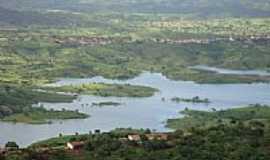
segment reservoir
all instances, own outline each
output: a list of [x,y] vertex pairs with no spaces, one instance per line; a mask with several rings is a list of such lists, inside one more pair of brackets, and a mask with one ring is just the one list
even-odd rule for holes
[[[71,103],[60,103],[54,104],[48,103],[44,103],[45,108],[52,108],[60,110],[64,108],[71,110],[79,110],[90,115],[89,119],[75,120],[63,120],[55,121],[51,124],[39,125],[24,124],[18,123],[8,123],[0,122],[0,147],[8,141],[16,141],[22,148],[34,142],[57,136],[61,133],[64,134],[87,133],[91,130],[98,129],[102,131],[108,131],[113,129],[122,127],[143,128],[147,128],[154,129],[158,131],[169,131],[164,124],[168,118],[173,118],[181,116],[178,112],[186,108],[202,110],[211,110],[212,108],[221,109],[225,109],[235,107],[239,107],[257,103],[264,104],[270,104],[270,84],[257,83],[255,84],[197,84],[193,82],[169,80],[161,74],[145,72],[133,79],[127,80],[110,80],[100,77],[77,79],[70,78],[60,79],[55,83],[49,85],[57,85],[78,84],[96,82],[114,83],[140,85],[153,87],[160,90],[154,96],[146,98],[101,97],[86,95],[81,95]],[[208,98],[212,103],[208,104],[182,103],[176,103],[169,100],[174,97],[191,98],[196,96],[203,98]],[[92,103],[106,102],[110,101],[122,103],[120,106],[91,107]]]

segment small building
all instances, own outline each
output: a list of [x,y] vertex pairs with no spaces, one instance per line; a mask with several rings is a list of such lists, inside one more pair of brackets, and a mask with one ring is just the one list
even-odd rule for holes
[[136,134],[137,135],[128,135],[128,140],[131,141],[141,141],[141,139],[140,135]]
[[81,141],[79,142],[68,142],[67,144],[67,148],[73,150],[79,150],[83,148],[85,144],[86,143]]
[[146,136],[148,140],[162,140],[167,141],[168,139],[168,134],[162,133],[154,133],[150,134],[146,134],[145,136]]

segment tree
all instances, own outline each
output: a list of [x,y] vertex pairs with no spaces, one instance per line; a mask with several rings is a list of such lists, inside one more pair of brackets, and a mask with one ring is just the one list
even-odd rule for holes
[[5,148],[16,149],[20,148],[19,147],[16,142],[11,141],[9,142],[8,142],[5,144]]

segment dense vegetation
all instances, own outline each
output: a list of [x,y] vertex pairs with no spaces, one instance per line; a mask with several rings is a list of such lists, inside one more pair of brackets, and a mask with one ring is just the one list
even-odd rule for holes
[[23,112],[23,110],[27,110],[33,104],[35,104],[42,101],[43,102],[56,102],[54,103],[61,102],[72,102],[75,97],[63,95],[56,94],[50,93],[52,94],[35,91],[29,88],[27,89],[23,89],[15,87],[3,86],[1,86],[0,95],[0,99],[1,109],[0,113],[2,119],[4,116],[8,116],[12,114],[17,113]]

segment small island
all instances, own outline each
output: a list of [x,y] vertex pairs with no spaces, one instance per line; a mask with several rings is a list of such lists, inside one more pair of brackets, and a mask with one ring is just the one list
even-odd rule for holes
[[80,94],[85,94],[98,96],[105,97],[150,97],[154,95],[154,93],[158,91],[157,89],[149,87],[143,86],[134,85],[126,84],[114,84],[96,83],[88,83],[90,84],[73,85],[69,85],[57,87],[47,87],[46,90],[54,91],[59,92],[70,92]]
[[60,111],[51,110],[47,110],[41,107],[39,108],[30,108],[29,111],[21,113],[17,113],[3,118],[2,121],[8,122],[12,122],[17,123],[17,122],[21,123],[36,124],[48,124],[52,123],[52,120],[58,120],[77,119],[84,119],[89,117],[89,115],[82,113],[81,113],[78,111],[64,110],[64,109]]
[[210,100],[208,98],[202,99],[198,96],[194,97],[190,99],[186,98],[175,97],[170,100],[177,103],[183,102],[190,103],[206,103],[206,104],[210,103]]
[[111,102],[107,101],[109,102],[102,102],[96,103],[92,103],[92,106],[104,107],[105,106],[119,106],[123,104],[118,102],[113,102],[109,101]]

